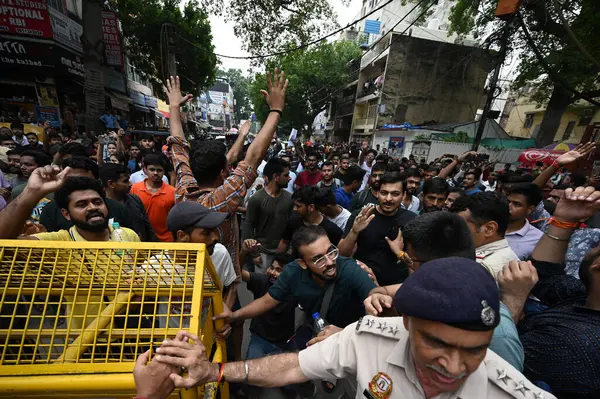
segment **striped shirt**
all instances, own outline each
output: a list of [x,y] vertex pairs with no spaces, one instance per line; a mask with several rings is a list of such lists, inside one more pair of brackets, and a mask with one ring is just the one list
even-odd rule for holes
[[223,224],[218,228],[220,235],[220,241],[229,251],[237,274],[239,275],[239,230],[236,211],[243,203],[245,195],[257,177],[256,171],[244,161],[239,162],[236,168],[228,178],[218,188],[200,188],[192,172],[189,159],[190,145],[187,141],[178,137],[169,137],[167,141],[170,146],[171,157],[176,175],[175,196],[176,202],[183,201],[197,201],[206,207],[214,211],[228,213],[229,215]]

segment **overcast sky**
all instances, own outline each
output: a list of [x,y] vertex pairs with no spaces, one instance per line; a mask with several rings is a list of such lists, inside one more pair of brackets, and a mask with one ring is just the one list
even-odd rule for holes
[[[213,39],[213,43],[215,47],[215,52],[219,54],[237,56],[245,56],[250,54],[242,50],[242,41],[236,37],[233,30],[234,22],[228,22],[226,24],[224,17],[210,16]],[[338,16],[338,23],[342,26],[346,25],[359,17],[362,0],[351,0],[348,7],[344,6],[340,0],[329,0]],[[222,68],[238,68],[245,72],[247,71],[250,65],[249,60],[241,60],[220,58]]]

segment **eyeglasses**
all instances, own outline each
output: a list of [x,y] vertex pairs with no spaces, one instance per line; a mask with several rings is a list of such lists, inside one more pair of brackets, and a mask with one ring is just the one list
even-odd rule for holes
[[339,254],[339,250],[335,245],[331,245],[327,253],[314,261],[313,262],[316,267],[320,268],[324,268],[327,264],[327,260],[334,261],[338,258]]

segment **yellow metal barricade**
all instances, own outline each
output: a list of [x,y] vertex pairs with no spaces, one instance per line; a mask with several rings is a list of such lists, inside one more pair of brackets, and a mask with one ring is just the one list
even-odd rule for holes
[[[225,343],[215,340],[215,331],[222,326],[222,321],[214,323],[211,316],[221,313],[223,307],[220,283],[204,244],[128,243],[104,242],[56,242],[13,240],[0,240],[0,397],[19,398],[130,398],[136,395],[132,373],[137,357],[148,350],[154,351],[165,338],[173,338],[181,328],[201,337],[212,362],[224,361],[226,356]],[[228,398],[228,384],[208,384],[197,389],[175,391],[171,397],[198,398]]]

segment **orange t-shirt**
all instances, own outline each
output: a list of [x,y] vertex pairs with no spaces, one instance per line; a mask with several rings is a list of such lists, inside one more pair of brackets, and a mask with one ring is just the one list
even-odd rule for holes
[[175,188],[163,182],[163,184],[159,191],[152,193],[146,188],[145,180],[131,186],[130,193],[138,195],[142,201],[149,219],[153,227],[155,233],[159,240],[165,242],[174,242],[172,233],[167,229],[167,217],[170,210],[175,204]]

